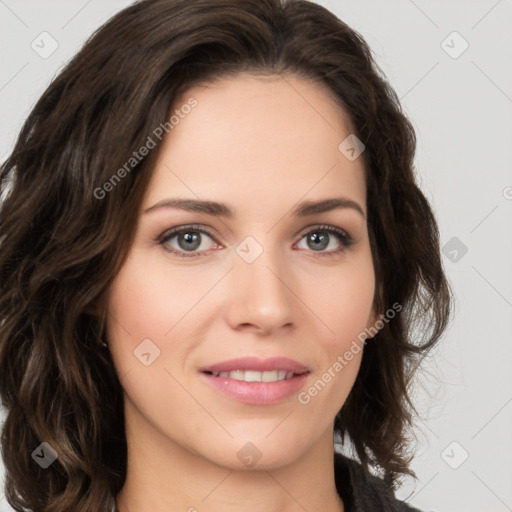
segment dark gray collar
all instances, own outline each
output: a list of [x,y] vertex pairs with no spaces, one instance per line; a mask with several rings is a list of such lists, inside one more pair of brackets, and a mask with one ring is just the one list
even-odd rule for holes
[[341,454],[335,452],[335,461],[334,465],[335,479],[337,490],[345,505],[345,512],[422,512],[396,498],[392,489],[381,479],[365,471],[360,463]]

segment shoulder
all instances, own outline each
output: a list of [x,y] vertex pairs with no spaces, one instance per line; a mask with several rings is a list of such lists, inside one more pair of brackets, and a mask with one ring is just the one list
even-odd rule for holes
[[372,512],[378,510],[384,512],[422,512],[403,501],[398,500],[395,496],[393,491],[382,479],[370,474],[366,473],[360,463],[354,460],[335,452],[335,476],[337,489],[346,506],[346,512]]

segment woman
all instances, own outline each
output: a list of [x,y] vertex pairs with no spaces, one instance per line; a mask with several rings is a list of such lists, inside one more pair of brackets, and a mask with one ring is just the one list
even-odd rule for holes
[[[403,511],[415,509],[393,496],[401,475],[413,475],[408,437],[413,409],[408,393],[414,370],[442,333],[449,317],[450,293],[441,264],[437,227],[430,206],[416,184],[413,168],[416,135],[362,37],[325,9],[308,1],[250,0],[142,0],[119,13],[99,29],[47,89],[28,118],[11,154],[1,167],[0,254],[0,393],[8,414],[1,434],[8,502],[33,511],[84,511],[251,510]],[[347,453],[334,451],[334,441],[341,441]]]

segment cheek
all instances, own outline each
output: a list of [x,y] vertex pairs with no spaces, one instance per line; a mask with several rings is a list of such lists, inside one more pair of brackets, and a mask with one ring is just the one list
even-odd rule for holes
[[329,419],[334,417],[344,404],[356,380],[360,368],[364,347],[365,329],[372,325],[372,310],[374,291],[374,275],[371,267],[365,267],[359,272],[340,273],[337,278],[332,280],[322,293],[317,289],[312,298],[320,319],[323,325],[321,329],[322,335],[316,337],[321,354],[314,381],[298,396],[298,400],[311,417],[327,419],[326,427]]
[[162,340],[165,333],[171,329],[173,322],[173,315],[176,305],[171,292],[170,283],[166,281],[163,274],[157,280],[156,267],[149,265],[142,265],[132,252],[111,285],[108,302],[108,322],[107,327],[109,347],[120,378],[150,362],[152,368],[144,368],[149,371],[159,365],[164,355]]
[[177,419],[172,415],[173,407],[163,407],[162,390],[166,390],[165,395],[172,395],[174,402],[180,398],[179,390],[172,378],[165,370],[170,369],[174,374],[173,365],[180,365],[185,357],[184,348],[177,344],[172,345],[168,343],[183,326],[179,321],[190,307],[194,286],[183,286],[177,272],[166,272],[161,263],[152,262],[138,254],[134,249],[111,285],[108,302],[109,313],[107,327],[109,347],[119,379],[132,407],[136,407],[145,418],[152,418],[157,410],[165,423],[174,423]]
[[331,271],[328,277],[315,280],[322,285],[314,286],[308,285],[308,305],[325,326],[326,340],[331,339],[333,348],[340,349],[372,324],[372,311],[375,288],[375,278],[371,258],[369,254],[350,265],[340,265],[339,273]]
[[167,269],[161,260],[156,261],[147,256],[138,257],[137,251],[133,251],[132,255],[127,261],[112,284],[109,300],[109,310],[117,321],[112,326],[112,333],[117,332],[124,328],[122,337],[126,337],[126,332],[130,333],[134,341],[141,337],[154,337],[161,340],[187,312],[190,308],[207,289],[207,283],[198,279],[193,273]]
[[[155,380],[153,387],[159,388],[161,384],[169,386],[169,376],[162,370],[177,371],[186,363],[189,352],[193,350],[201,336],[198,330],[202,329],[201,316],[212,312],[215,305],[201,298],[206,297],[213,284],[222,276],[222,270],[212,271],[214,275],[205,271],[199,272],[197,268],[180,267],[175,264],[173,268],[155,251],[149,253],[133,249],[111,286],[108,301],[109,311],[107,329],[109,346],[117,372],[126,390],[131,389],[130,382],[138,382],[137,386],[150,386],[149,375]],[[141,370],[144,376],[144,380],[133,379]],[[131,379],[124,379],[129,373]],[[163,382],[157,382],[163,376]]]
[[319,384],[305,394],[303,403],[309,403],[312,409],[318,408],[319,415],[322,406],[331,408],[334,415],[346,399],[357,377],[360,367],[364,346],[364,341],[367,336],[365,330],[372,326],[374,321],[372,312],[375,287],[375,279],[370,250],[364,254],[359,254],[351,265],[341,266],[337,274],[332,273],[331,278],[322,280],[325,286],[315,288],[312,297],[312,309],[316,308],[319,317],[325,326],[322,330],[324,334],[319,338],[324,354],[321,365],[318,369]]

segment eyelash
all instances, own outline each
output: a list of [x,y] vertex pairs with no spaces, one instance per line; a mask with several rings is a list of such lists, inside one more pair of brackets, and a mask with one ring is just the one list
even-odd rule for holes
[[[345,251],[349,247],[355,243],[355,240],[343,230],[330,225],[317,225],[302,234],[299,241],[311,233],[318,232],[326,232],[337,236],[341,244],[340,248],[326,252],[320,252],[312,251],[314,257],[327,257],[334,256]],[[164,246],[173,238],[183,233],[190,232],[199,232],[207,235],[215,241],[215,236],[210,230],[198,225],[190,225],[182,227],[175,228],[160,235],[156,241],[161,245]],[[183,258],[196,257],[206,255],[207,251],[187,253],[183,251],[179,251],[173,248],[163,247],[166,251]]]

